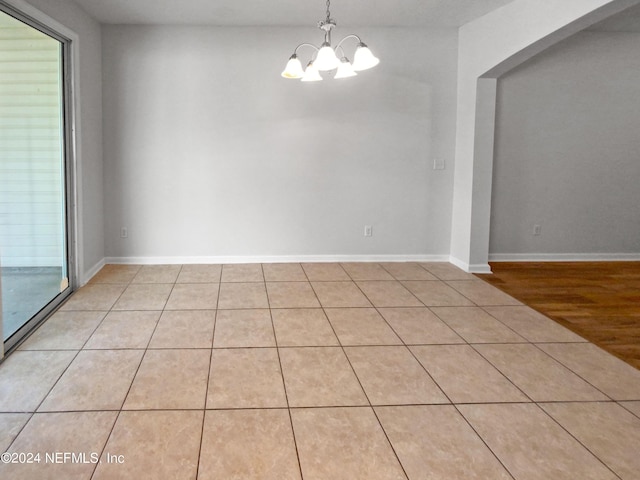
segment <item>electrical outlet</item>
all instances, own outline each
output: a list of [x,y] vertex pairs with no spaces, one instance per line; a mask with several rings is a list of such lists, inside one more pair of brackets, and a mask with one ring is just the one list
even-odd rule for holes
[[533,234],[534,236],[538,236],[541,235],[541,225],[534,225],[533,230]]
[[435,158],[433,161],[433,170],[444,170],[445,168],[445,162],[444,158]]
[[123,238],[128,238],[128,231],[127,227],[123,227],[121,228],[120,237]]
[[368,225],[365,225],[364,230],[364,236],[367,237],[371,237],[372,235],[372,226]]

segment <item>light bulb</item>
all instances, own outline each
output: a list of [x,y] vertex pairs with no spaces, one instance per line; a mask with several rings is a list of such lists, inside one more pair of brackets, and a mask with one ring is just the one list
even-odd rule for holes
[[321,81],[323,80],[314,64],[313,61],[308,64],[301,81],[306,82]]
[[282,77],[292,79],[302,78],[304,74],[304,70],[303,69],[300,61],[295,53],[294,53],[288,61],[284,71],[281,74]]
[[354,56],[353,69],[356,71],[360,71],[368,69],[378,65],[380,60],[376,58],[365,44],[361,42],[358,46]]
[[348,59],[344,56],[341,60],[334,78],[338,79],[341,78],[345,78],[355,76],[357,75]]
[[314,61],[315,68],[320,71],[328,71],[337,68],[340,62],[335,53],[333,49],[329,43],[325,42],[320,48]]

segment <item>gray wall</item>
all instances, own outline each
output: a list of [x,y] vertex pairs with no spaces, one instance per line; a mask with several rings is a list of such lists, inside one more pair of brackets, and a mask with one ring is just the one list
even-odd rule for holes
[[[492,258],[553,258],[558,255],[579,258],[605,258],[610,254],[640,254],[640,92],[640,34],[585,31],[559,44],[499,79],[498,92],[490,250]],[[541,224],[541,235],[533,236],[533,227]]]
[[[106,255],[111,258],[181,260],[226,256],[403,255],[449,255],[455,120],[457,30],[355,29],[381,59],[381,65],[354,78],[305,84],[279,75],[294,47],[304,41],[319,40],[319,32],[306,28],[258,28],[103,26]],[[436,171],[432,169],[434,157],[445,158],[448,169]],[[363,225],[373,225],[373,238],[363,237]],[[351,33],[351,29],[340,26],[334,38]],[[121,227],[128,228],[128,239],[120,238]]]
[[[282,79],[278,76],[293,46],[319,34],[308,28],[247,28],[104,26],[101,47],[101,27],[70,0],[29,0],[34,5],[80,34],[82,111],[82,272],[88,272],[104,258],[171,258],[258,255],[448,255],[450,246],[457,67],[457,34],[456,30],[356,29],[383,60],[379,67],[354,79],[307,84]],[[561,44],[500,79],[490,249],[492,254],[624,253],[640,251],[637,211],[638,146],[634,129],[638,124],[638,35],[586,32]],[[430,168],[435,157],[446,158],[447,170],[435,171]],[[102,94],[104,98],[104,178],[102,163]],[[364,224],[375,227],[372,239],[361,236]],[[542,236],[531,236],[533,224],[542,224]],[[128,227],[129,239],[120,239],[120,227]],[[341,25],[336,37],[352,31]]]

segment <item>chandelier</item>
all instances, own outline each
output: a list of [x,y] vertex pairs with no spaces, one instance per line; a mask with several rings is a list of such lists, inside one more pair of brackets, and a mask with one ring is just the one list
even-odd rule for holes
[[[330,16],[330,0],[326,0],[326,18],[318,23],[318,28],[324,31],[324,41],[319,48],[309,43],[303,43],[297,46],[288,61],[285,70],[281,73],[282,77],[292,79],[300,79],[304,82],[324,80],[319,72],[337,70],[333,78],[345,78],[355,76],[357,72],[371,68],[377,65],[379,61],[357,35],[351,34],[345,37],[336,45],[335,50],[331,45],[331,31],[337,24]],[[354,56],[354,60],[352,64],[345,54],[342,45],[345,41],[353,38],[358,42]],[[298,50],[304,47],[310,47],[315,50],[312,57],[304,70],[298,56]]]

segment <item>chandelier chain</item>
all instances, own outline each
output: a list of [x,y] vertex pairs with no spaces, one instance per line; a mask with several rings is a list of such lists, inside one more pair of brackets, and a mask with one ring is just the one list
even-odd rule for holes
[[330,20],[330,0],[327,0],[326,3],[326,19],[328,23]]

